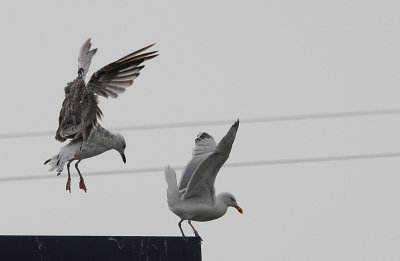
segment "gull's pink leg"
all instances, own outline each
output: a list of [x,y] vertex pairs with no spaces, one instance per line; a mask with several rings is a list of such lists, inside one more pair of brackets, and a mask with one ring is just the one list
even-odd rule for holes
[[186,240],[186,238],[182,229],[181,225],[184,220],[181,220],[178,224],[179,227],[182,234],[183,239]]
[[191,220],[188,220],[189,225],[191,226],[194,232],[195,236],[200,238],[201,241],[204,241],[202,239],[195,228],[193,226],[191,223]]
[[80,171],[78,167],[78,163],[79,164],[81,160],[77,160],[79,161],[75,164],[76,171],[77,170],[80,177],[80,180],[79,185],[80,189],[84,190],[86,194],[87,190],[84,182],[83,176],[82,176]]
[[68,160],[67,167],[68,175],[68,179],[66,185],[66,190],[70,192],[71,194],[71,190],[70,183],[71,185],[70,170],[70,164],[73,160],[69,161]]

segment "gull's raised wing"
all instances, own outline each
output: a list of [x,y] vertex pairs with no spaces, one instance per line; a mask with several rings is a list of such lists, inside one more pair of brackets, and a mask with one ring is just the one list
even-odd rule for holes
[[85,142],[89,136],[92,129],[97,123],[97,119],[102,117],[102,113],[99,107],[97,106],[98,100],[96,95],[85,87],[84,79],[78,77],[77,79],[70,83],[65,88],[65,96],[60,113],[59,120],[59,124],[55,138],[62,142],[68,139],[83,139]]
[[85,142],[89,136],[92,129],[97,124],[97,120],[103,115],[98,105],[98,95],[106,97],[111,97],[115,98],[134,82],[133,81],[139,74],[140,70],[144,68],[143,62],[157,56],[156,51],[145,53],[143,52],[153,46],[153,44],[132,53],[116,61],[105,66],[93,74],[88,83],[85,86],[84,77],[90,64],[91,59],[95,53],[96,49],[90,51],[90,39],[85,42],[80,51],[78,61],[79,68],[78,73],[78,77],[65,88],[65,96],[59,118],[59,126],[56,135],[56,139],[63,142],[67,139],[83,139]]
[[184,191],[187,186],[194,172],[198,166],[203,161],[214,151],[217,145],[213,137],[205,132],[200,132],[195,140],[195,146],[192,153],[192,159],[188,162],[183,171],[180,179],[179,186],[179,190],[183,195]]
[[144,68],[144,65],[140,65],[145,61],[151,59],[157,56],[156,51],[146,53],[142,53],[154,45],[154,44],[148,46],[134,52],[116,61],[105,66],[93,74],[88,83],[86,87],[91,91],[96,94],[107,98],[110,97],[115,98],[133,83],[134,79],[138,77],[140,73],[140,70]]
[[207,158],[200,163],[194,172],[187,186],[186,191],[182,196],[182,199],[193,198],[197,197],[201,198],[205,198],[211,201],[214,199],[215,193],[214,185],[216,176],[220,169],[229,157],[230,152],[239,126],[239,120],[237,120],[232,126],[225,136],[221,140],[215,148],[213,152],[207,156]]

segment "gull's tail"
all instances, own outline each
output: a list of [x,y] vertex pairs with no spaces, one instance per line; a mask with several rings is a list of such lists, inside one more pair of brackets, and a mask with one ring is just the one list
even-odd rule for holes
[[56,168],[58,173],[61,173],[63,169],[65,163],[63,164],[61,164],[60,158],[59,154],[49,159],[44,162],[44,165],[49,164],[50,166],[49,172],[50,171],[54,171]]
[[[56,169],[57,173],[61,173],[66,163],[74,158],[73,153],[74,151],[70,149],[72,147],[70,143],[65,146],[61,148],[60,152],[56,155],[49,159],[44,162],[44,165],[49,164],[50,166],[49,172],[50,171],[54,171]],[[80,146],[78,145],[80,144],[76,145],[74,146]]]
[[167,191],[167,197],[168,205],[171,207],[174,203],[175,202],[180,200],[180,195],[178,189],[177,183],[176,174],[173,168],[168,165],[168,166],[165,167],[165,176],[167,183],[168,186]]
[[84,79],[88,71],[91,61],[92,57],[94,56],[97,51],[97,48],[95,49],[90,50],[91,44],[91,39],[89,38],[83,45],[80,50],[78,58],[78,76]]

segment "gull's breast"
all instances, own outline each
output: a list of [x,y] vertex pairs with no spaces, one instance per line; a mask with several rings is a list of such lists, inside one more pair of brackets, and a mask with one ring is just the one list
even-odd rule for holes
[[218,218],[225,214],[223,210],[218,208],[215,204],[202,203],[190,200],[185,200],[177,206],[175,206],[170,210],[182,218],[200,222],[213,220]]

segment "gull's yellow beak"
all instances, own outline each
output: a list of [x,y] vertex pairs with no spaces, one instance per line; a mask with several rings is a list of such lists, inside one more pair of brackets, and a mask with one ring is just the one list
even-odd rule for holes
[[241,208],[237,205],[233,206],[238,210],[239,213],[243,214],[243,212],[242,208]]

